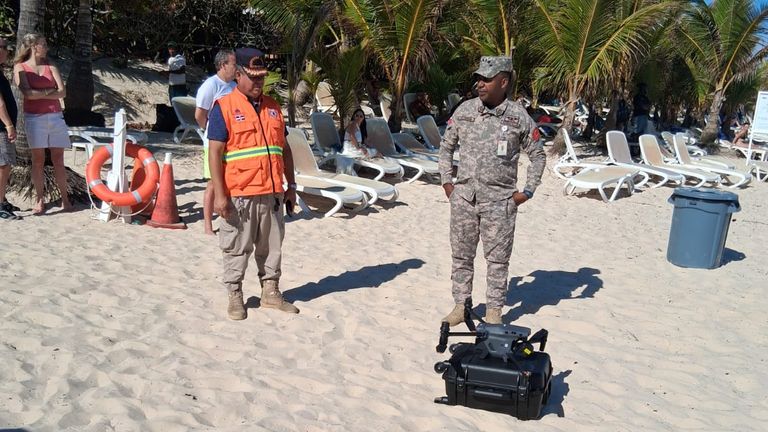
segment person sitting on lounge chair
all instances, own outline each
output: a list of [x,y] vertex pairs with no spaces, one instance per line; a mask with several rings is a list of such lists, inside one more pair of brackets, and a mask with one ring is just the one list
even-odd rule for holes
[[[377,150],[366,146],[364,143],[367,138],[367,133],[365,119],[365,115],[361,108],[357,108],[353,113],[350,121],[345,129],[343,147],[341,155],[356,159],[368,159],[376,157],[378,154]],[[341,160],[337,161],[338,167],[337,171],[343,173],[353,175],[353,162],[345,163]]]
[[409,110],[411,114],[412,118],[416,119],[424,115],[431,115],[431,105],[428,94],[424,92],[418,93],[416,99],[409,106]]

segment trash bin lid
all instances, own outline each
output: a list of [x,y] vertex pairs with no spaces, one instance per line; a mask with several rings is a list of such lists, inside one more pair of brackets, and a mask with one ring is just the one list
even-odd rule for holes
[[689,198],[700,200],[726,202],[731,202],[738,203],[738,195],[732,192],[709,189],[682,187],[677,187],[673,193],[672,198],[678,197]]

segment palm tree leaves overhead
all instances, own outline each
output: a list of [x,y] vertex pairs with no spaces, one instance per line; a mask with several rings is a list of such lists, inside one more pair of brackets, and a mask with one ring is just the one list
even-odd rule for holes
[[299,95],[296,90],[300,82],[304,64],[317,39],[317,35],[335,5],[333,0],[284,0],[280,1],[268,0],[251,0],[251,6],[258,10],[266,22],[279,29],[283,32],[285,48],[290,53],[287,64],[288,106],[288,118],[290,127],[296,125],[296,106]]
[[725,93],[733,83],[750,79],[760,67],[768,55],[768,47],[766,43],[768,16],[768,6],[757,8],[752,0],[716,0],[710,6],[705,0],[695,0],[681,14],[677,32],[678,48],[696,81],[700,96],[706,91],[706,98],[711,98],[708,124],[702,136],[702,142],[710,143],[715,140],[717,132],[717,116],[720,110]]
[[362,73],[366,60],[365,52],[361,46],[343,47],[336,46],[315,52],[311,57],[322,69],[322,74],[330,85],[330,92],[334,99],[340,119],[341,129],[343,129],[345,121],[359,103],[356,92],[362,82]]
[[677,3],[672,1],[653,2],[640,2],[641,6],[627,15],[625,8],[617,7],[617,0],[533,0],[533,10],[538,19],[533,21],[533,32],[544,57],[543,62],[548,72],[548,78],[555,88],[576,85],[576,93],[580,93],[586,85],[596,85],[614,75],[616,62],[621,57],[637,58],[647,52],[650,38],[663,24],[663,17]]
[[376,58],[390,81],[393,100],[393,112],[390,118],[390,126],[395,130],[399,130],[401,120],[403,116],[403,110],[399,102],[410,79],[416,76],[422,76],[433,54],[429,38],[433,30],[442,8],[443,0],[344,0],[344,16],[360,33],[361,45]]

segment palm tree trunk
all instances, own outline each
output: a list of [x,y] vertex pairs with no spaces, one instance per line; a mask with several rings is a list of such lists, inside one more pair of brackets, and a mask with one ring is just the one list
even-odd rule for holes
[[612,95],[610,108],[604,125],[596,137],[596,144],[598,147],[607,148],[606,138],[607,132],[612,130],[616,130],[617,124],[617,114],[620,97],[618,92]]
[[[17,138],[15,144],[15,148],[17,156],[17,164],[13,167],[10,178],[8,190],[22,194],[24,198],[29,199],[33,196],[34,190],[31,179],[31,153],[28,145],[24,122],[24,115],[19,114],[17,124]],[[21,41],[23,36],[30,33],[37,33],[44,34],[44,28],[45,0],[20,0],[20,12],[17,31],[17,50],[21,48]],[[67,167],[67,178],[69,198],[71,202],[86,202],[88,197],[84,178]],[[44,176],[44,186],[45,194],[48,199],[54,200],[60,198],[60,192],[54,179],[54,174],[48,157],[46,161]],[[23,113],[23,96],[17,87],[13,86],[14,96],[16,100],[19,113]]]
[[719,89],[715,91],[712,103],[709,111],[707,124],[702,133],[701,139],[701,143],[709,147],[714,145],[718,137],[718,122],[719,114],[723,101],[724,90]]
[[92,35],[91,0],[80,0],[78,9],[76,39],[73,64],[67,80],[65,104],[67,111],[90,112],[93,106],[94,98],[94,83],[92,69]]
[[[44,29],[45,0],[22,0],[20,3],[20,13],[18,23],[16,52],[21,49],[23,36],[30,33],[38,32],[42,33]],[[17,158],[17,166],[22,167],[31,167],[31,153],[29,149],[24,125],[23,108],[23,104],[24,98],[17,86],[12,86],[14,97],[17,103],[19,115],[17,122],[17,138],[15,143],[15,147]],[[12,181],[11,186],[15,183]],[[31,184],[30,180],[27,184]]]

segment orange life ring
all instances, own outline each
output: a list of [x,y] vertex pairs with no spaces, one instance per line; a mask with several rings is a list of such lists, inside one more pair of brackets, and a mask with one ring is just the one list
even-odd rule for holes
[[96,196],[103,201],[118,206],[130,206],[149,201],[156,191],[159,179],[159,167],[152,153],[144,147],[126,141],[125,154],[135,159],[136,163],[142,163],[147,174],[141,185],[128,192],[120,193],[110,190],[101,178],[101,169],[105,162],[111,158],[114,150],[113,144],[102,147],[96,150],[86,166],[86,180],[89,187]]

